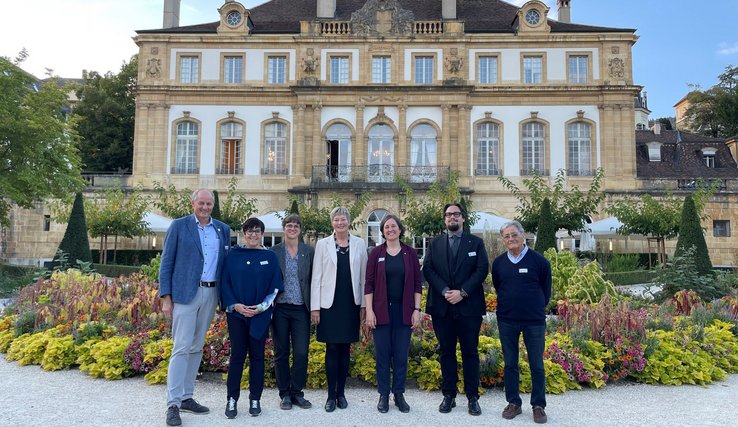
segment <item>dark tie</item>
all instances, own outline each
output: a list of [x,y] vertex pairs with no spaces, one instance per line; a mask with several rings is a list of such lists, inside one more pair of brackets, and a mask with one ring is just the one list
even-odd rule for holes
[[455,235],[452,235],[450,244],[452,259],[456,259],[458,250],[459,242],[459,237]]

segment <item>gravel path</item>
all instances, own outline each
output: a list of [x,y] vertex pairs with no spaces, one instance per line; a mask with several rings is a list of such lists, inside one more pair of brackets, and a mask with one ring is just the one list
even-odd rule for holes
[[[37,366],[21,367],[0,357],[0,426],[165,426],[165,389],[162,385],[150,386],[140,377],[118,381],[109,381],[91,378],[77,370],[45,372]],[[278,395],[275,389],[266,389],[262,398],[262,415],[254,419],[248,417],[246,403],[235,420],[227,420],[223,414],[225,399],[225,383],[218,381],[203,381],[198,383],[195,398],[212,409],[209,415],[182,414],[183,427],[257,425],[262,426],[306,425],[311,426],[445,426],[488,425],[511,426],[533,425],[530,407],[524,403],[523,414],[512,421],[503,420],[500,414],[504,404],[504,393],[497,388],[479,398],[483,413],[479,418],[468,415],[464,396],[457,398],[458,407],[449,414],[440,414],[436,409],[442,398],[439,392],[426,392],[413,389],[406,392],[406,398],[412,409],[409,414],[402,414],[393,405],[387,415],[376,412],[377,393],[373,388],[358,387],[347,390],[348,409],[328,414],[322,408],[327,394],[322,390],[308,390],[305,395],[315,406],[305,411],[296,407],[290,411],[280,411]],[[549,426],[738,426],[738,375],[732,375],[726,380],[706,387],[694,386],[671,387],[635,384],[609,385],[601,390],[583,390],[548,396]]]

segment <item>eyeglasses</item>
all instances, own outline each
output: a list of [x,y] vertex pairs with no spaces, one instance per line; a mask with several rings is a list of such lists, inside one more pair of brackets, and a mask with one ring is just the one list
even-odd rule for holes
[[462,214],[461,212],[447,212],[444,214],[445,218],[449,218],[453,217],[455,218],[459,218],[463,215]]
[[298,224],[294,224],[290,223],[292,224],[286,224],[284,227],[284,228],[289,229],[299,229],[300,227],[300,225]]
[[501,237],[505,240],[514,239],[520,236],[520,234],[518,233],[509,233],[511,234],[506,234]]
[[258,235],[262,233],[263,232],[259,229],[250,229],[250,230],[243,231],[245,235]]

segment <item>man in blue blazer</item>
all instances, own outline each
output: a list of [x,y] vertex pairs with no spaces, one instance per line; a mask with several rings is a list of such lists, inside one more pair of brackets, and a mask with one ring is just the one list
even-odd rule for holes
[[206,189],[198,189],[191,195],[193,214],[174,220],[168,229],[164,242],[159,275],[159,293],[163,313],[172,320],[173,347],[169,363],[167,379],[167,426],[181,426],[180,411],[202,414],[210,412],[208,408],[196,402],[193,398],[195,380],[201,360],[206,333],[210,327],[219,298],[218,282],[225,256],[230,247],[230,226],[211,217],[214,200],[213,192]]
[[443,400],[439,407],[440,413],[449,413],[456,404],[455,399],[458,379],[456,353],[456,343],[458,339],[462,355],[465,394],[468,399],[468,412],[472,415],[482,415],[478,401],[479,373],[480,362],[477,348],[482,317],[486,312],[483,283],[489,272],[489,263],[484,243],[480,238],[462,232],[466,214],[458,202],[444,206],[444,217],[447,233],[432,239],[423,262],[423,274],[428,284],[428,292],[426,310],[432,317],[433,328],[439,341]]

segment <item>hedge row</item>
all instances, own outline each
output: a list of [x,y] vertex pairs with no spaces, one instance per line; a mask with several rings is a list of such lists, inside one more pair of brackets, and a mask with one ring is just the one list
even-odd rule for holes
[[655,276],[655,272],[652,270],[635,270],[637,271],[617,272],[604,273],[605,279],[612,281],[615,286],[632,285],[652,282],[652,281]]

